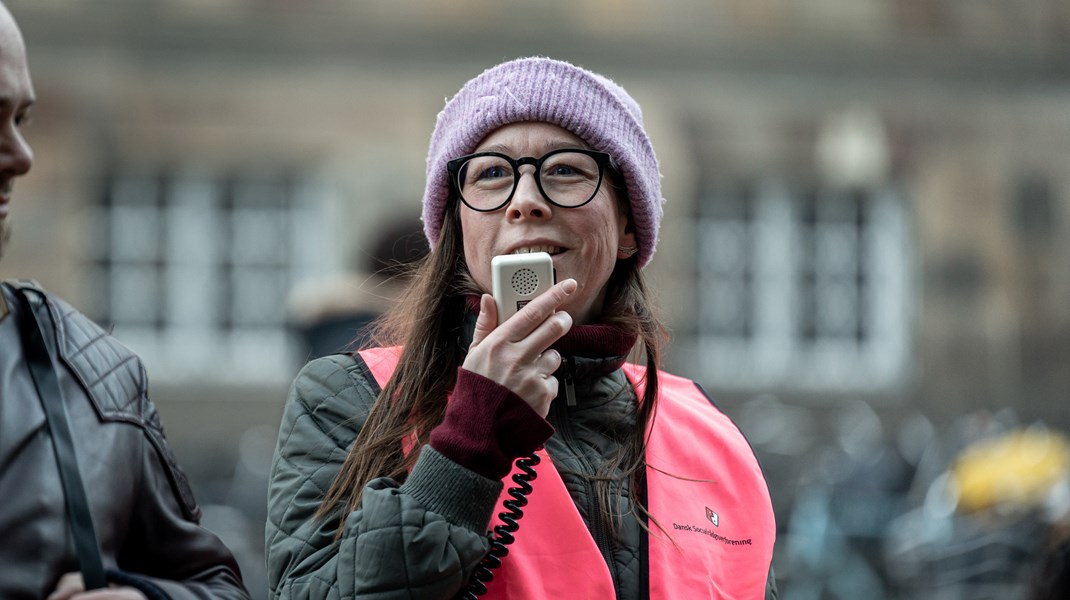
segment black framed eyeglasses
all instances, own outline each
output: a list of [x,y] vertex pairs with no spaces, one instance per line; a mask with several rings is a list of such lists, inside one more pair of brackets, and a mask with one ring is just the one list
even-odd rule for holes
[[515,159],[499,152],[480,152],[450,160],[447,164],[450,182],[465,205],[478,212],[493,212],[505,206],[511,201],[521,179],[520,166],[533,165],[536,185],[543,197],[552,204],[564,208],[575,208],[583,206],[592,200],[600,188],[606,166],[612,164],[609,153],[584,149],[561,149],[547,153],[540,158],[526,157]]

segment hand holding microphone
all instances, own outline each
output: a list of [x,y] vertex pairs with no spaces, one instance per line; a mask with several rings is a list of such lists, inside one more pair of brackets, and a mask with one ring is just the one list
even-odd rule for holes
[[[485,293],[482,297],[472,343],[462,367],[488,378],[508,388],[528,403],[538,414],[545,417],[558,391],[558,381],[552,375],[560,367],[562,359],[559,352],[547,349],[569,331],[572,325],[572,317],[566,312],[557,310],[577,288],[577,282],[571,278],[550,286],[553,273],[549,255],[544,253],[532,253],[532,255],[512,255],[508,257],[496,257],[492,271],[497,298]],[[506,312],[516,311],[513,318],[501,319],[499,310],[504,300]]]

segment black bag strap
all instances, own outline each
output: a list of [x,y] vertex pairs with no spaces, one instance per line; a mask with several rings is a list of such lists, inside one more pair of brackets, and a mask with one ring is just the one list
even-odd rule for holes
[[43,294],[38,291],[19,287],[15,290],[23,315],[19,325],[25,357],[36,389],[45,413],[64,491],[68,516],[85,588],[89,590],[102,588],[107,585],[98,543],[87,498],[78,466],[64,400],[55,371],[54,354],[54,324]]

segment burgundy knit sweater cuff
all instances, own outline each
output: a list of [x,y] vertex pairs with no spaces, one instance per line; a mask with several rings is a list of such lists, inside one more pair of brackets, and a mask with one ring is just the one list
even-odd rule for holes
[[512,463],[516,458],[529,455],[551,437],[554,428],[525,402],[507,388],[478,374],[459,368],[456,382],[442,423],[431,432],[430,445],[440,453],[456,463],[488,478],[500,480],[510,472]]

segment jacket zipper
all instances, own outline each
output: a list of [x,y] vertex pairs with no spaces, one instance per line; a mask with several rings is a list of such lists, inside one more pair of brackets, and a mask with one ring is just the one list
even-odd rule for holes
[[[615,587],[618,583],[615,564],[612,553],[612,545],[601,518],[597,513],[597,501],[594,497],[594,487],[589,480],[584,478],[583,482],[586,500],[586,513],[588,517],[592,537],[607,564]],[[558,430],[561,434],[561,438],[569,452],[578,459],[587,474],[594,474],[594,468],[590,461],[579,451],[573,435],[571,423],[565,408],[559,408],[557,412],[558,416]],[[567,356],[564,375],[566,406],[576,406],[576,400],[574,384],[575,364],[572,357]]]
[[566,360],[566,366],[564,379],[566,400],[567,406],[573,407],[577,405],[574,384],[575,365],[573,357],[568,357]]

